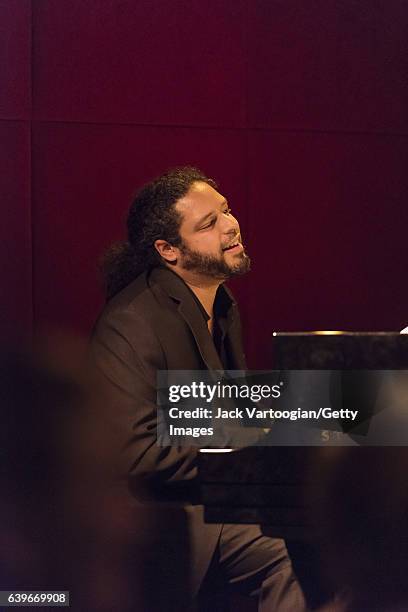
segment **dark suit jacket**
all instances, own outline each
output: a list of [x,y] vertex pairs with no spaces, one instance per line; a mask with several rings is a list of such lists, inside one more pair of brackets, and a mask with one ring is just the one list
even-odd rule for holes
[[[97,322],[92,335],[91,350],[94,361],[106,380],[108,397],[113,418],[117,419],[124,433],[121,471],[129,477],[132,490],[139,496],[147,496],[159,501],[179,500],[183,502],[189,519],[192,553],[199,574],[203,574],[215,549],[221,526],[203,524],[202,506],[197,505],[197,449],[186,447],[161,448],[157,445],[156,428],[156,370],[222,370],[223,368],[199,305],[192,292],[180,277],[167,268],[160,267],[142,274],[108,303]],[[224,325],[226,330],[225,345],[229,369],[242,370],[246,368],[241,338],[240,319],[236,303],[227,288],[221,285],[216,298],[224,303],[226,315]]]

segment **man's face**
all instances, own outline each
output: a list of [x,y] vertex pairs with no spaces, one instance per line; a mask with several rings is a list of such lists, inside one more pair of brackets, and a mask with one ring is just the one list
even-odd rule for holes
[[179,247],[180,255],[178,262],[183,269],[211,278],[223,280],[235,275],[243,274],[250,269],[250,260],[245,251],[242,241],[238,222],[232,214],[224,197],[209,185],[203,182],[195,182],[186,195],[177,202],[176,207],[182,218],[179,232],[183,244]]

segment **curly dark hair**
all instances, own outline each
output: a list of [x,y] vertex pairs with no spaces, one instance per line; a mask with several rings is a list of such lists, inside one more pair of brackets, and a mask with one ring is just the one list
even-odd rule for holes
[[178,246],[182,243],[179,231],[181,220],[180,214],[175,209],[176,202],[185,195],[193,184],[198,181],[204,182],[217,189],[215,181],[207,177],[197,168],[187,166],[173,169],[168,171],[143,187],[137,194],[130,207],[127,220],[127,228],[128,240],[120,243],[114,243],[104,255],[102,263],[106,292],[106,296],[108,300],[125,287],[143,271],[161,264],[163,261],[154,246],[154,242],[159,239],[165,240],[174,246]]

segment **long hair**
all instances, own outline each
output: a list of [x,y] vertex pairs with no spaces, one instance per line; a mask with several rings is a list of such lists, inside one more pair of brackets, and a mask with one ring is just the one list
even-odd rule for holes
[[161,264],[162,259],[154,246],[155,241],[159,239],[165,240],[174,246],[178,246],[182,243],[179,231],[181,217],[174,206],[180,198],[184,197],[192,185],[198,181],[204,182],[216,188],[216,183],[207,177],[197,168],[187,166],[172,169],[144,186],[137,194],[130,207],[127,220],[127,241],[112,244],[103,257],[102,264],[107,300],[109,300],[145,270]]

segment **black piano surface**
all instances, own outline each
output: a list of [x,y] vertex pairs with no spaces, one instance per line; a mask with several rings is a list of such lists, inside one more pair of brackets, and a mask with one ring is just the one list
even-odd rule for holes
[[303,447],[250,447],[229,452],[199,452],[199,467],[202,500],[205,507],[205,521],[211,523],[255,523],[263,525],[268,534],[287,539],[308,539],[314,536],[315,526],[310,520],[310,504],[321,491],[320,482],[312,482],[308,467],[314,460],[320,449]]
[[[404,480],[405,468],[408,464],[408,445],[393,448],[358,446],[347,447],[277,446],[244,448],[228,452],[202,449],[199,454],[199,470],[202,500],[205,508],[205,520],[210,523],[237,523],[260,524],[265,534],[285,539],[297,573],[310,602],[319,605],[331,594],[323,575],[319,547],[325,537],[330,547],[330,533],[321,539],[328,513],[335,508],[338,501],[342,513],[347,506],[349,493],[364,484],[364,492],[369,501],[366,510],[376,524],[384,519],[384,508],[377,503],[375,485],[385,457],[388,471],[381,475],[379,481],[388,482],[394,479],[395,491]],[[343,379],[345,403],[361,402],[361,394],[355,393],[353,376],[346,372],[352,370],[408,370],[408,335],[402,336],[396,333],[351,333],[330,335],[305,333],[301,334],[278,334],[274,341],[274,368],[283,370],[310,369],[343,370],[345,374]],[[341,476],[338,480],[335,472],[339,457],[347,469],[341,468]],[[336,529],[336,520],[330,520],[330,529]],[[360,518],[356,516],[357,526]]]

